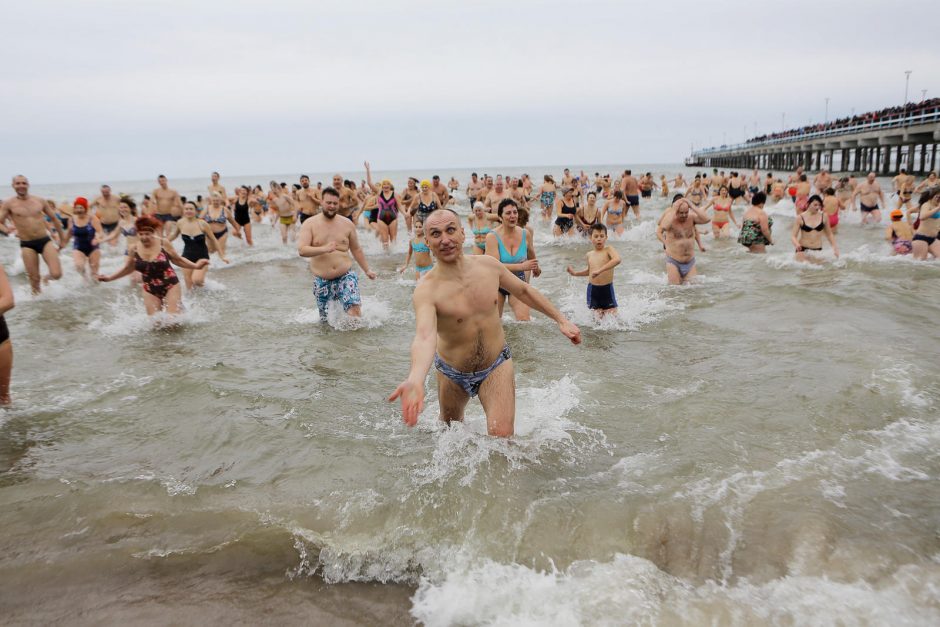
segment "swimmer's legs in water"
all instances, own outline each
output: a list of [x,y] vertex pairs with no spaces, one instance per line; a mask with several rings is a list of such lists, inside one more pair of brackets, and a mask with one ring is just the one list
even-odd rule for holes
[[[514,434],[515,401],[514,370],[512,359],[507,359],[489,374],[479,389],[478,395],[486,416],[488,435],[500,437],[508,437]],[[470,399],[465,390],[441,373],[437,372],[440,420],[448,424],[454,421],[463,421],[465,409]]]

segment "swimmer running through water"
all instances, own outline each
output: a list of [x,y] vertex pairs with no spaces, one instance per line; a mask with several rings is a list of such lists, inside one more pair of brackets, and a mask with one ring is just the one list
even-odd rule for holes
[[425,223],[427,244],[436,260],[436,266],[416,287],[413,298],[417,330],[411,348],[411,367],[408,375],[387,399],[391,402],[400,398],[404,424],[414,427],[424,406],[425,379],[432,365],[437,369],[440,420],[446,423],[463,420],[466,406],[472,397],[479,395],[486,417],[488,435],[509,438],[514,432],[515,408],[514,368],[511,351],[506,341],[496,300],[500,289],[554,320],[562,333],[575,345],[581,342],[580,331],[541,293],[515,276],[501,263],[487,255],[464,256],[463,249],[465,235],[456,212],[445,209],[432,212]]
[[97,275],[97,280],[101,282],[110,282],[137,271],[142,275],[142,286],[144,303],[149,316],[162,311],[172,315],[181,313],[181,291],[179,280],[170,263],[192,271],[200,270],[209,264],[208,258],[203,258],[194,263],[178,255],[171,246],[163,247],[164,241],[158,235],[162,230],[162,222],[151,216],[141,216],[134,222],[139,241],[134,252],[128,255],[124,267],[110,275]]

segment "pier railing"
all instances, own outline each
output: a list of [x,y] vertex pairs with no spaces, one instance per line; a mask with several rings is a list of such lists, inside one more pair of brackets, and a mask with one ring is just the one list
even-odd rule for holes
[[803,141],[875,131],[892,128],[912,126],[934,122],[940,122],[940,109],[929,112],[900,117],[875,120],[853,124],[852,126],[842,127],[804,133],[796,130],[793,135],[754,142],[745,142],[732,145],[725,145],[693,151],[692,155],[696,157],[723,152],[764,147]]

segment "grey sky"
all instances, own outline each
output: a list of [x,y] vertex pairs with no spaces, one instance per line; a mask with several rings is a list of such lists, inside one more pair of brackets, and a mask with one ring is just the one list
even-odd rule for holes
[[679,162],[690,147],[739,141],[750,135],[779,129],[783,111],[789,127],[823,119],[826,95],[830,97],[830,118],[902,103],[905,69],[911,69],[910,100],[940,95],[940,41],[934,28],[940,21],[940,2],[917,0],[904,4],[905,19],[891,19],[889,6],[881,2],[651,2],[638,7],[623,1],[562,2],[490,1],[452,3],[430,0],[318,2],[113,1],[58,2],[34,0],[8,12],[3,39],[7,64],[1,77],[0,176],[21,172],[44,182],[150,178],[159,171],[171,176],[200,176],[213,169],[237,175],[358,168],[365,157],[382,168],[581,163]]

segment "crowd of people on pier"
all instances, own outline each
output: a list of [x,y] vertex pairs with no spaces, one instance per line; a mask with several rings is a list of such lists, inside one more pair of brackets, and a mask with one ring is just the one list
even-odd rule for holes
[[[375,279],[360,238],[373,236],[387,252],[400,236],[408,239],[407,257],[397,271],[404,273],[414,265],[416,324],[412,371],[392,397],[401,398],[406,422],[413,422],[423,399],[423,379],[433,362],[441,374],[442,418],[460,419],[467,400],[478,393],[489,396],[485,380],[512,359],[499,322],[507,303],[516,320],[527,321],[533,308],[555,320],[563,334],[577,344],[581,332],[529,280],[545,271],[536,252],[535,229],[551,229],[554,238],[584,238],[585,264],[564,269],[570,276],[587,278],[586,303],[598,319],[618,313],[613,274],[622,257],[608,239],[641,222],[642,208],[656,194],[665,210],[654,217],[668,283],[678,285],[696,277],[696,250],[704,252],[703,238],[733,239],[757,255],[782,239],[764,206],[790,199],[795,218],[788,238],[798,262],[825,264],[824,245],[838,258],[837,230],[846,211],[861,211],[861,224],[880,225],[883,210],[891,213],[883,234],[892,255],[911,255],[920,261],[940,257],[940,182],[935,172],[919,181],[902,169],[886,194],[872,172],[859,181],[850,176],[836,179],[825,169],[811,177],[801,169],[782,177],[769,172],[699,172],[690,179],[625,170],[617,174],[545,174],[537,184],[530,176],[471,175],[468,182],[408,179],[400,189],[389,179],[374,181],[369,163],[364,163],[366,177],[358,184],[337,174],[326,184],[301,176],[296,184],[277,182],[228,190],[213,172],[205,194],[188,199],[171,188],[165,176],[158,176],[156,189],[139,199],[115,193],[104,184],[96,197],[57,202],[31,195],[26,176],[13,177],[14,195],[0,204],[0,231],[18,238],[25,272],[34,293],[63,274],[59,253],[70,248],[75,271],[89,282],[113,282],[129,275],[140,286],[147,314],[181,312],[183,291],[204,285],[212,256],[227,264],[230,236],[251,247],[258,228],[275,229],[281,242],[309,261],[320,319],[326,322],[331,305],[353,318],[361,315],[361,297],[354,262],[371,281]],[[5,273],[0,272],[0,403],[8,403],[12,350],[3,314],[13,308],[13,292]],[[102,247],[127,259],[113,274],[100,273]],[[511,433],[512,416],[492,409],[492,433]],[[511,368],[493,380],[497,397],[511,382]],[[487,340],[471,351],[472,332]]]
[[855,114],[824,123],[811,124],[798,128],[759,136],[746,140],[747,144],[760,143],[776,139],[790,139],[817,132],[844,129],[885,121],[898,120],[912,117],[940,112],[940,98],[930,98],[917,103],[908,103],[902,106],[890,107],[877,111]]

